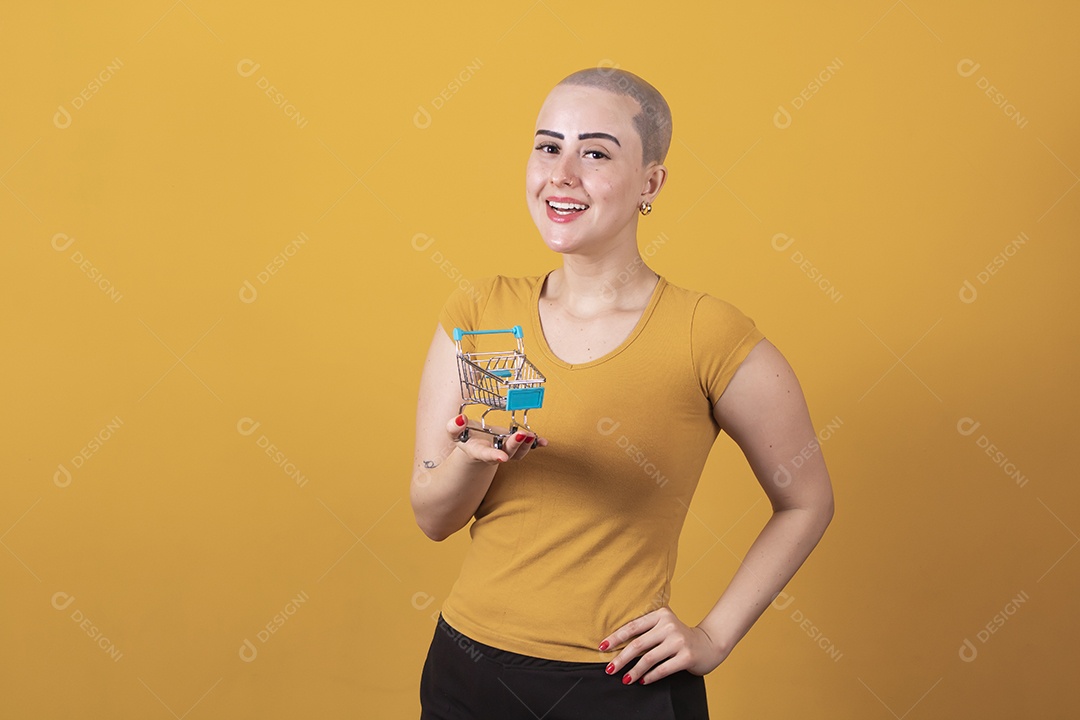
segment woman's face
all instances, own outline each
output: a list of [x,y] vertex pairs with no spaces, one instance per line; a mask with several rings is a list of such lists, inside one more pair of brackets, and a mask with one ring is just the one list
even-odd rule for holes
[[641,200],[651,201],[663,183],[664,172],[657,173],[655,163],[643,168],[641,139],[631,120],[641,109],[632,98],[585,86],[558,85],[549,95],[538,116],[532,151],[527,164],[527,199],[532,216],[548,248],[561,253],[600,254],[627,241],[636,243],[636,217]]

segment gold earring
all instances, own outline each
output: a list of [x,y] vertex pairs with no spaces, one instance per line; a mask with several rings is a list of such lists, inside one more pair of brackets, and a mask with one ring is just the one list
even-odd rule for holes
[[645,202],[647,201],[642,201],[639,207],[639,211],[642,216],[646,216],[650,214],[652,210],[651,203]]

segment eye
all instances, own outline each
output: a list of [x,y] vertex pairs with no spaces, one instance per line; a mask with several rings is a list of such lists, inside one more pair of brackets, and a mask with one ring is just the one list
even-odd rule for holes
[[557,146],[551,143],[539,143],[535,148],[535,149],[547,154],[557,154],[559,150]]
[[598,150],[591,150],[585,152],[585,156],[591,159],[610,159],[608,155]]

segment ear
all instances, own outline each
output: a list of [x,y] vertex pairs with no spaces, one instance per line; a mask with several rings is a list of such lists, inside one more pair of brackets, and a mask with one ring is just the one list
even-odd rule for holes
[[662,164],[654,161],[645,169],[645,181],[642,189],[641,200],[651,203],[659,193],[666,181],[667,173],[667,168]]

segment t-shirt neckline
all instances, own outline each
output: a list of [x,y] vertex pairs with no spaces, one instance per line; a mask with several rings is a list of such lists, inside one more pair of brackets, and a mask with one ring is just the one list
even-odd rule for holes
[[532,290],[530,304],[534,336],[540,349],[549,361],[562,368],[569,370],[585,369],[599,365],[616,357],[632,344],[643,332],[667,284],[665,277],[658,274],[658,279],[648,303],[642,312],[634,328],[618,346],[604,355],[584,363],[569,363],[558,357],[548,344],[542,325],[539,310],[539,301],[542,290],[553,269],[539,277]]

